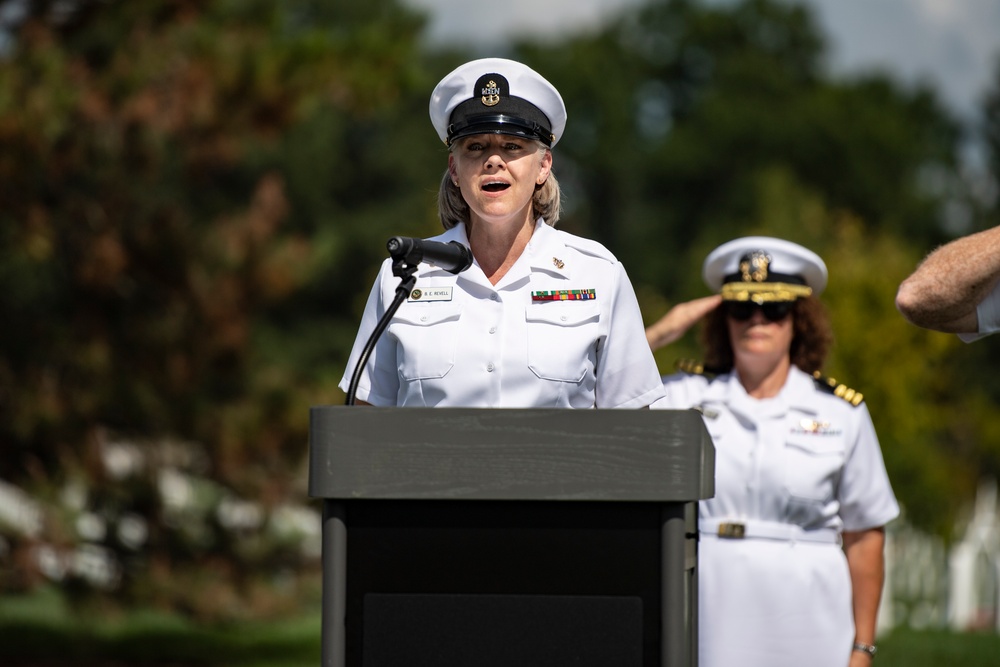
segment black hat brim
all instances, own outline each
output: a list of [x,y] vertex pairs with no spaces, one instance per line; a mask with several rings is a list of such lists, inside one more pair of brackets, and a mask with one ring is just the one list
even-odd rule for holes
[[451,116],[451,122],[448,127],[448,143],[464,137],[480,134],[506,134],[540,141],[550,147],[553,140],[550,122],[541,110],[526,100],[514,97],[503,98],[500,103],[485,113],[479,100],[469,100],[456,107]]

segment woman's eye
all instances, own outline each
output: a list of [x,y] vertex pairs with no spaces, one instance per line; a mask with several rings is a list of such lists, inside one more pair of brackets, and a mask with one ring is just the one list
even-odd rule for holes
[[[496,149],[506,152],[522,152],[526,149],[524,143],[514,142],[503,142],[505,143],[495,144]],[[470,142],[464,146],[464,150],[470,153],[482,152],[488,149],[488,144],[486,143],[475,141],[477,142]]]

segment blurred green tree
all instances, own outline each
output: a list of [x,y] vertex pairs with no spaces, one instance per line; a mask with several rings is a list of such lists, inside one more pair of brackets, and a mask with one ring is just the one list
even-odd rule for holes
[[663,255],[684,256],[704,237],[717,242],[741,234],[740,223],[755,208],[755,174],[774,165],[789,169],[802,183],[822,195],[831,207],[852,212],[867,228],[882,228],[928,245],[941,240],[941,198],[924,186],[931,174],[955,174],[959,128],[928,89],[909,91],[881,76],[836,82],[824,71],[825,44],[807,7],[770,0],[750,0],[734,4],[703,3],[690,0],[656,0],[626,13],[605,30],[552,47],[527,44],[521,52],[530,62],[545,63],[544,72],[564,91],[571,118],[559,155],[574,178],[567,179],[573,226],[598,237],[629,262],[634,280],[670,289],[683,282],[675,261],[663,261]]
[[[0,311],[0,428],[5,449],[0,475],[50,499],[83,479],[85,500],[78,509],[109,521],[135,514],[146,520],[157,571],[165,571],[160,593],[181,595],[176,566],[227,553],[259,565],[265,556],[280,564],[289,554],[236,546],[208,512],[205,527],[186,536],[163,525],[166,510],[151,488],[112,494],[103,462],[109,440],[132,439],[153,451],[164,438],[204,445],[207,461],[201,472],[223,487],[273,508],[302,492],[299,478],[307,441],[308,406],[336,398],[340,367],[356,328],[355,295],[389,234],[424,231],[430,197],[421,184],[431,142],[410,140],[412,116],[426,117],[419,101],[428,89],[417,45],[423,20],[391,0],[333,4],[306,0],[79,2],[0,2],[0,14],[12,18],[0,69]],[[247,575],[229,563],[218,566],[218,580],[239,583]],[[78,538],[71,515],[63,527],[48,530],[68,545]],[[97,541],[129,557],[111,530]]]

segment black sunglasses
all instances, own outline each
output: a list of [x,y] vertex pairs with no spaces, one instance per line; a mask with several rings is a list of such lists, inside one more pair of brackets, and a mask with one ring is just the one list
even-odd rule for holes
[[725,312],[728,317],[736,321],[746,321],[752,318],[757,309],[761,311],[765,319],[771,322],[777,322],[782,320],[792,312],[795,303],[790,301],[778,302],[768,302],[761,304],[748,301],[726,301],[725,306]]

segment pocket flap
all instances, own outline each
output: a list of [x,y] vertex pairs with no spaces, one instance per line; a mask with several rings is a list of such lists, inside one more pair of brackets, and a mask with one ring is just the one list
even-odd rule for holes
[[561,326],[575,326],[587,322],[599,319],[600,313],[599,304],[576,301],[564,302],[566,303],[552,302],[533,304],[526,308],[526,322],[538,322]]
[[461,308],[454,304],[442,304],[428,303],[416,305],[406,304],[397,311],[392,321],[415,326],[429,326],[443,322],[460,319]]
[[793,434],[787,437],[786,442],[787,445],[810,454],[819,456],[843,454],[845,449],[843,439],[840,435],[808,434],[809,435]]

